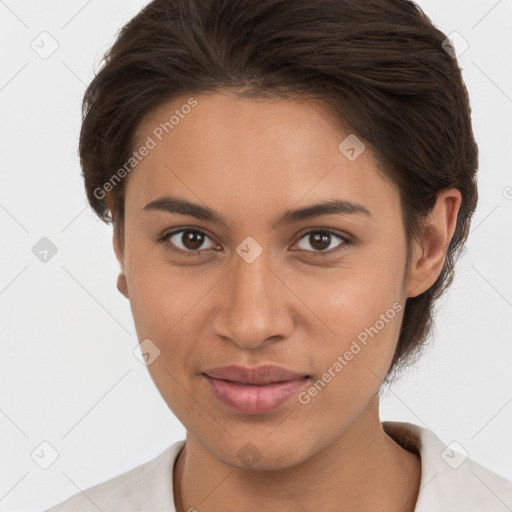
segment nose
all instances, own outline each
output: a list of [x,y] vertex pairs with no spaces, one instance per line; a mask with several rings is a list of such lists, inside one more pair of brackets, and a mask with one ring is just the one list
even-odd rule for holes
[[241,348],[254,350],[265,344],[278,341],[288,337],[293,329],[293,317],[291,311],[293,294],[287,287],[283,279],[272,265],[264,250],[257,259],[249,263],[236,254],[233,266],[223,280],[218,292],[223,297],[221,308],[217,310],[213,322],[214,331],[217,336],[230,340]]

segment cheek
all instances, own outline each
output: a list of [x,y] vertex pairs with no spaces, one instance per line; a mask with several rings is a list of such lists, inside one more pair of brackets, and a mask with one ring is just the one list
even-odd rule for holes
[[143,272],[136,277],[132,273],[132,292],[130,302],[138,339],[145,344],[150,339],[149,345],[159,354],[147,367],[152,379],[164,400],[170,408],[184,424],[189,424],[192,418],[201,416],[204,412],[190,396],[190,376],[194,373],[197,354],[202,353],[198,344],[202,337],[198,319],[199,309],[194,309],[204,292],[193,291],[190,286],[183,286],[180,280],[156,273]]
[[374,293],[369,299],[364,291],[359,294],[355,293],[339,294],[335,304],[323,305],[323,310],[319,308],[319,316],[327,317],[328,309],[332,307],[337,312],[337,321],[331,323],[330,327],[335,333],[322,329],[324,336],[312,337],[314,344],[308,345],[308,358],[312,360],[318,372],[310,387],[305,389],[299,397],[299,403],[303,405],[305,413],[309,410],[313,417],[320,413],[327,421],[337,425],[341,421],[340,410],[345,421],[357,416],[379,389],[390,367],[398,338],[403,312],[403,304],[389,294],[377,297]]
[[[188,375],[196,369],[193,365],[201,351],[199,344],[208,336],[204,331],[208,318],[208,291],[212,289],[218,280],[217,275],[203,275],[194,270],[173,268],[165,262],[155,260],[148,266],[132,258],[128,279],[130,295],[130,304],[139,341],[149,339],[161,350],[157,363],[149,369],[152,374],[166,369],[176,377]],[[154,375],[155,380],[160,380],[160,376]]]
[[312,320],[310,337],[312,341],[308,346],[308,357],[315,362],[316,366],[324,375],[329,388],[337,390],[331,398],[335,401],[342,400],[346,390],[363,389],[379,384],[378,379],[384,379],[391,362],[399,335],[405,300],[402,296],[401,289],[403,268],[399,259],[381,257],[373,259],[371,264],[362,259],[357,263],[315,281],[315,286],[311,287],[311,279],[302,280],[301,286],[293,289],[299,296],[306,297],[306,302],[312,314],[307,314]]
[[199,290],[191,272],[172,266],[151,246],[145,246],[141,243],[137,245],[135,243],[126,261],[126,276],[128,284],[130,305],[139,337],[150,337],[161,338],[163,333],[170,331],[181,319],[189,314],[199,299],[205,282],[199,284]]
[[403,306],[398,300],[393,302],[383,301],[379,307],[376,303],[354,302],[344,308],[338,309],[338,321],[330,326],[334,333],[323,330],[324,336],[314,337],[316,344],[309,347],[309,356],[315,363],[315,368],[322,374],[319,378],[337,393],[332,397],[335,402],[343,399],[344,393],[352,393],[357,389],[356,394],[380,384],[389,369],[399,333],[403,310]]
[[297,274],[288,278],[293,281],[293,291],[309,309],[307,316],[319,330],[323,330],[327,338],[338,338],[345,340],[355,337],[366,328],[373,326],[389,310],[386,320],[393,320],[393,324],[397,323],[395,319],[397,306],[392,306],[403,300],[402,285],[403,267],[399,255],[395,258],[374,257],[368,253],[346,260],[340,268],[324,269],[320,272]]
[[202,336],[198,335],[200,329],[197,304],[203,294],[190,292],[190,287],[182,287],[173,280],[173,286],[165,286],[171,282],[158,278],[154,280],[147,274],[133,287],[134,293],[130,297],[131,308],[139,341],[150,339],[158,348],[160,352],[159,363],[165,363],[165,367],[174,373],[177,371],[184,372],[185,368],[184,362],[193,361],[192,352],[197,349],[196,342]]

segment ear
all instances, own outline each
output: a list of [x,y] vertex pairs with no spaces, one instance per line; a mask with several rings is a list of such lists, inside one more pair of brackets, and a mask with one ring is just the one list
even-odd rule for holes
[[427,290],[435,283],[443,268],[448,248],[456,227],[458,213],[462,198],[460,191],[454,188],[450,188],[439,194],[435,206],[425,220],[425,227],[423,233],[422,240],[414,244],[412,261],[407,284],[407,297],[415,297]]
[[129,298],[127,282],[126,277],[124,271],[124,261],[123,250],[121,247],[119,239],[119,227],[116,225],[114,225],[113,236],[113,246],[116,257],[119,262],[121,268],[118,276],[117,283],[117,287],[120,293],[127,298]]

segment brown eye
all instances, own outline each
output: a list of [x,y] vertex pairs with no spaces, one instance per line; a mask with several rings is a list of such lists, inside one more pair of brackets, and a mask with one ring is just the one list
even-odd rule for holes
[[211,248],[215,246],[212,241],[210,246],[205,245],[205,241],[210,238],[204,233],[198,230],[188,229],[181,229],[181,230],[170,233],[162,237],[161,241],[168,243],[173,250],[180,251],[184,253],[198,253],[201,251]]
[[[309,246],[313,248],[313,251],[310,250],[306,247],[301,247],[297,244],[298,247],[309,252],[316,252],[322,253],[327,252],[331,253],[342,249],[351,242],[344,237],[331,231],[325,230],[319,230],[317,231],[312,231],[304,235],[300,240],[305,240]],[[341,243],[334,244],[334,250],[333,247],[333,243],[336,242],[336,239],[341,240]]]
[[198,232],[186,231],[181,236],[181,242],[187,249],[194,250],[199,249],[204,242],[204,234]]

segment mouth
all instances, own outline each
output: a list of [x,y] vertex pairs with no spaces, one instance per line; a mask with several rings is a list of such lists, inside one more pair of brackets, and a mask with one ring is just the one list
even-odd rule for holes
[[253,368],[249,368],[237,366],[230,366],[208,370],[202,374],[208,383],[214,395],[222,405],[227,406],[230,410],[245,414],[261,414],[273,411],[284,405],[288,400],[302,389],[310,379],[310,375],[306,375],[279,367],[270,365]]

